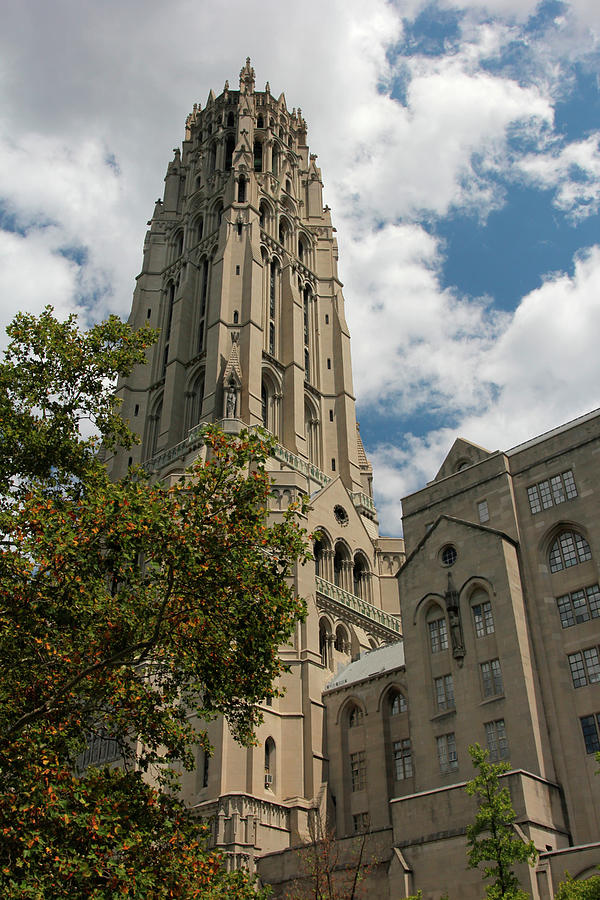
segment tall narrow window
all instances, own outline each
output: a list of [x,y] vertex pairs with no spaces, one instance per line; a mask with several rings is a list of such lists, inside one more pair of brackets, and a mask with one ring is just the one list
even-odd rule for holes
[[257,118],[257,128],[262,129],[264,128],[264,120],[263,115],[259,115]]
[[410,739],[405,739],[393,743],[393,757],[395,780],[400,781],[410,778],[413,774],[411,746]]
[[238,182],[238,202],[242,203],[246,201],[246,181],[245,176],[241,175]]
[[175,285],[171,281],[168,288],[167,299],[166,319],[165,322],[164,337],[167,342],[169,340],[171,333],[173,311],[175,291]]
[[365,789],[366,785],[366,758],[364,750],[350,754],[351,785],[353,793],[354,792]]
[[508,758],[509,752],[504,719],[499,719],[491,722],[485,723],[485,727],[487,744],[491,760],[496,761]]
[[[472,604],[472,611],[476,634],[478,638],[494,633],[495,629],[493,614],[491,604],[488,600],[484,602]],[[478,596],[480,593],[476,592]]]
[[438,711],[454,709],[455,703],[453,685],[453,679],[451,674],[448,674],[434,679],[435,692],[436,698],[436,703]]
[[445,618],[441,617],[428,622],[428,627],[431,652],[436,653],[448,649],[448,639],[447,624]]
[[493,659],[488,661],[481,663],[480,667],[482,680],[483,696],[486,698],[503,694],[503,679],[499,659]]
[[278,272],[277,261],[271,261],[269,277],[269,353],[276,356],[276,322],[277,304],[276,300],[277,290],[277,280]]
[[272,153],[272,171],[273,175],[277,176],[279,169],[279,152],[278,148],[274,145]]
[[227,137],[225,151],[225,167],[226,171],[231,170],[232,166],[233,153],[235,148],[235,138],[231,135]]
[[444,774],[458,769],[458,758],[456,748],[455,733],[449,733],[436,737],[438,759],[440,772]]
[[265,744],[264,760],[265,782],[265,787],[272,790],[274,789],[275,775],[275,743],[272,738],[269,737]]
[[311,375],[310,358],[310,305],[311,295],[310,288],[306,286],[303,293],[303,325],[304,347],[304,357],[305,379],[310,382]]
[[263,382],[261,389],[261,411],[262,421],[263,427],[268,428],[269,425],[268,420],[268,396],[266,387]]
[[262,172],[263,166],[263,146],[261,141],[257,140],[254,143],[254,153],[253,155],[254,171],[258,172]]
[[200,296],[200,304],[198,325],[197,338],[197,353],[202,352],[204,348],[205,326],[208,293],[209,271],[209,261],[205,258],[202,268]]

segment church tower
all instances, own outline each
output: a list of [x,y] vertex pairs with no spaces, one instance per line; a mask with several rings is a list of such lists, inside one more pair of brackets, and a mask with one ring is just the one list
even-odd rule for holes
[[159,339],[149,353],[149,362],[119,384],[122,412],[142,442],[130,451],[121,451],[107,462],[114,478],[122,477],[130,464],[143,464],[164,481],[176,479],[203,450],[202,433],[204,423],[216,423],[232,434],[246,427],[263,426],[278,439],[269,468],[273,484],[272,515],[276,517],[298,494],[309,494],[312,507],[307,527],[318,534],[314,564],[297,568],[295,590],[308,601],[309,616],[280,654],[290,668],[282,683],[286,694],[265,709],[257,747],[245,750],[234,743],[224,721],[211,722],[208,733],[215,752],[209,761],[200,750],[197,771],[183,780],[185,796],[201,818],[212,821],[215,842],[226,850],[233,865],[252,863],[256,855],[284,848],[306,837],[308,810],[316,803],[327,803],[327,769],[322,692],[339,667],[369,648],[400,640],[399,606],[395,576],[402,558],[402,541],[380,538],[372,492],[372,472],[356,424],[349,337],[337,267],[337,245],[328,207],[323,207],[321,172],[307,144],[307,126],[300,109],[288,110],[284,94],[255,91],[255,74],[248,58],[240,73],[239,90],[231,90],[227,81],[218,98],[210,91],[204,110],[196,103],[186,122],[185,139],[166,169],[164,196],[156,202],[144,244],[143,263],[134,294],[130,323],[135,329],[147,323],[160,330]]

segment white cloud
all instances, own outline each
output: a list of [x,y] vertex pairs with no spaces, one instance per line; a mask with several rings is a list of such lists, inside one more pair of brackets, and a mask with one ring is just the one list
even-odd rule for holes
[[[600,246],[595,246],[576,257],[573,274],[556,273],[548,277],[542,286],[525,296],[512,316],[506,320],[497,341],[486,346],[470,343],[470,368],[475,368],[482,383],[493,384],[496,389],[488,395],[488,402],[474,413],[465,405],[454,426],[435,429],[422,436],[406,435],[399,447],[382,442],[370,455],[376,474],[375,488],[384,529],[397,532],[400,522],[399,498],[417,489],[433,478],[457,435],[492,450],[504,450],[599,406],[600,358],[597,349],[597,337],[600,332]],[[457,393],[452,406],[460,412],[461,395]]]
[[592,214],[596,214],[600,206],[600,132],[596,132],[583,140],[573,142],[545,153],[533,155],[529,154],[517,162],[517,167],[529,181],[540,187],[552,189],[555,193],[554,203],[557,208],[567,213],[573,221],[578,221]]

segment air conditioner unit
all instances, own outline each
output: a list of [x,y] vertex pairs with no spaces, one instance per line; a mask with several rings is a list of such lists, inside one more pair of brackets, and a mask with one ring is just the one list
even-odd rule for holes
[[270,774],[266,773],[265,776],[265,787],[269,787],[272,785],[273,781],[273,776]]

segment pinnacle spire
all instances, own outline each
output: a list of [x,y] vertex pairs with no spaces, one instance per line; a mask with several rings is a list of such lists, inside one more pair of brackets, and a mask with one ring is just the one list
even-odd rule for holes
[[251,66],[250,57],[247,57],[245,66],[240,70],[240,91],[243,93],[253,93],[255,84],[255,72],[253,67]]

